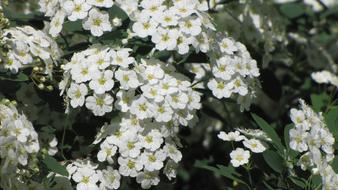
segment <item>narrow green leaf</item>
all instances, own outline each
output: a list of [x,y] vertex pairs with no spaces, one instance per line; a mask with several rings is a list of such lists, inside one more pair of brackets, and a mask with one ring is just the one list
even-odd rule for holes
[[21,82],[28,81],[29,79],[29,78],[26,74],[22,73],[20,73],[16,75],[0,75],[0,80],[6,80],[10,81]]
[[271,150],[266,150],[263,154],[264,159],[269,166],[275,171],[279,173],[282,173],[284,166],[284,161],[282,157],[278,154],[275,152]]
[[194,165],[195,167],[205,169],[213,172],[214,174],[222,176],[232,180],[236,181],[240,183],[245,184],[245,182],[240,179],[239,180],[240,174],[235,171],[233,167],[229,166],[230,167],[226,167],[221,165],[217,165],[218,167],[218,168],[211,166],[209,166],[207,161],[205,160],[197,160]]
[[56,159],[50,156],[46,156],[43,161],[43,162],[47,167],[49,170],[58,174],[68,177],[69,175],[69,174],[65,167],[60,164]]
[[338,155],[335,155],[335,157],[332,162],[331,165],[332,167],[336,174],[337,172],[338,174]]
[[296,185],[302,188],[305,188],[306,184],[306,181],[304,179],[300,178],[298,178],[290,176],[289,179]]
[[272,140],[273,145],[281,152],[285,151],[284,150],[284,147],[281,142],[281,140],[278,135],[272,127],[263,119],[255,114],[252,114],[252,116],[255,121],[259,126]]

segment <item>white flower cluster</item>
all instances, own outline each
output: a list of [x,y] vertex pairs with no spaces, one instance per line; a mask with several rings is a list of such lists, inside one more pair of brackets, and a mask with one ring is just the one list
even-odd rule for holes
[[[141,60],[141,63],[136,63],[135,59],[129,56],[129,49],[123,49],[115,50],[105,47],[94,47],[74,55],[71,61],[64,66],[66,76],[69,75],[60,85],[63,90],[67,89],[67,95],[70,99],[70,104],[73,108],[80,107],[84,105],[94,113],[94,115],[101,116],[113,110],[114,97],[116,93],[115,107],[122,112],[127,112],[133,114],[139,119],[153,118],[158,122],[168,122],[172,120],[176,124],[187,126],[195,114],[195,110],[201,108],[200,99],[200,94],[192,90],[190,81],[185,76],[175,72],[175,68],[168,64],[163,63],[157,60]],[[113,91],[113,86],[119,86],[117,91]],[[71,79],[70,85],[68,79]]]
[[120,179],[121,177],[119,173],[115,170],[114,170],[110,167],[106,168],[108,169],[102,170],[98,169],[98,165],[91,162],[92,161],[86,160],[77,160],[66,166],[71,179],[77,184],[76,187],[77,190],[89,190],[87,189],[94,190],[103,190],[118,189],[120,186]]
[[49,33],[54,37],[58,36],[62,29],[66,18],[70,21],[82,20],[82,25],[85,30],[90,30],[91,34],[95,36],[101,36],[105,32],[112,31],[113,27],[120,26],[122,21],[117,21],[109,18],[109,14],[106,10],[107,8],[111,8],[114,4],[113,0],[40,0],[39,3],[41,12],[45,13],[46,16],[51,17],[51,22],[49,28]]
[[207,1],[189,0],[179,0],[181,1],[174,0],[170,1],[160,0],[142,0],[137,5],[137,2],[120,0],[118,3],[129,15],[132,21],[134,21],[132,29],[136,36],[143,38],[151,37],[151,41],[155,44],[155,49],[162,51],[163,50],[175,50],[180,54],[187,54],[191,44],[195,49],[200,50],[205,53],[209,50],[208,44],[208,30],[213,30],[215,29],[210,20],[203,12],[208,10]]
[[111,125],[105,125],[94,143],[98,143],[104,139],[104,140],[100,145],[100,150],[97,155],[98,161],[113,164],[117,159],[118,167],[118,171],[121,176],[136,178],[136,181],[141,184],[142,189],[148,189],[152,186],[158,184],[160,180],[159,173],[163,168],[163,173],[167,176],[169,180],[176,177],[176,170],[178,162],[182,159],[182,155],[177,146],[177,141],[176,137],[177,129],[172,122],[161,123],[147,119],[143,120],[138,119],[136,116],[123,114],[121,121],[112,123]]
[[[334,159],[334,146],[335,140],[333,136],[323,121],[324,119],[321,113],[317,114],[300,98],[300,105],[301,109],[291,109],[290,114],[291,119],[295,126],[295,128],[290,129],[289,133],[290,135],[290,148],[303,154],[300,158],[299,163],[302,169],[305,170],[310,168],[314,173],[318,173],[322,176],[323,180],[323,187],[329,187],[331,186],[335,188],[327,188],[330,189],[337,189],[337,183],[338,175],[334,173],[330,166],[327,164]],[[332,170],[332,172],[326,172]]]
[[35,29],[29,26],[25,26],[23,27],[17,27],[11,28],[4,30],[3,35],[3,39],[5,43],[8,48],[8,52],[4,61],[4,65],[0,65],[0,69],[8,69],[15,73],[21,68],[29,66],[34,66],[38,59],[43,61],[47,71],[50,73],[56,60],[60,59],[61,52],[57,45],[55,41],[53,40],[47,35],[41,31]]
[[338,77],[332,73],[328,71],[324,70],[323,71],[315,72],[311,74],[312,79],[316,82],[320,84],[330,84],[338,87]]
[[38,139],[38,134],[34,129],[31,122],[27,120],[26,115],[20,114],[13,103],[3,99],[0,103],[0,187],[7,189],[12,189],[14,184],[12,183],[14,179],[12,178],[17,178],[16,174],[21,171],[20,167],[30,166],[34,167],[35,164],[34,159],[35,154],[39,151],[40,147]]
[[219,40],[213,45],[214,51],[210,52],[212,60],[211,68],[212,70],[213,76],[210,80],[207,85],[210,90],[212,90],[213,95],[219,99],[224,98],[228,98],[237,95],[237,100],[241,105],[241,109],[248,108],[251,102],[250,101],[255,95],[255,87],[259,85],[257,78],[260,74],[255,60],[251,58],[250,54],[247,49],[243,44],[239,42],[235,42],[233,39],[220,36],[220,40]]
[[[242,142],[244,146],[250,150],[245,150],[242,148],[237,148],[230,153],[231,160],[231,164],[235,167],[238,167],[245,164],[249,163],[250,153],[250,151],[254,153],[261,153],[265,151],[266,149],[266,145],[262,141],[257,138],[260,138],[265,139],[266,135],[264,132],[260,131],[258,132],[262,135],[257,135],[257,134],[252,138],[248,138],[240,133],[238,129],[237,131],[227,133],[223,131],[222,131],[218,134],[218,138],[224,141],[228,141],[233,142],[233,141],[238,142]],[[244,134],[250,136],[252,136],[250,132],[246,132],[242,134]]]

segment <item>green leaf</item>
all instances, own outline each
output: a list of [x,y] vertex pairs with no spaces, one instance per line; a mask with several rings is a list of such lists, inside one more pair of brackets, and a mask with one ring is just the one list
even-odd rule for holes
[[272,140],[272,142],[276,149],[282,153],[284,150],[285,149],[281,142],[281,140],[278,135],[275,131],[273,127],[268,124],[265,120],[255,114],[252,114],[252,116],[255,121],[259,126]]
[[302,188],[305,188],[306,184],[306,181],[304,179],[296,177],[290,176],[289,179],[296,185]]
[[284,165],[284,161],[282,157],[278,154],[275,152],[271,150],[266,150],[263,154],[264,159],[269,166],[275,171],[279,173],[282,173]]
[[65,167],[60,164],[56,159],[52,157],[47,155],[44,159],[43,162],[47,167],[50,171],[54,172],[63,176],[64,176],[68,177],[69,175],[69,174]]
[[123,10],[119,7],[115,5],[108,10],[109,16],[109,17],[113,19],[113,18],[117,18],[115,17],[119,18],[123,21],[129,18],[127,14],[126,14],[124,10]]
[[227,166],[217,165],[218,168],[211,166],[208,165],[208,161],[206,160],[197,160],[194,165],[195,167],[205,169],[213,172],[214,174],[222,176],[232,180],[236,181],[240,183],[245,184],[245,182],[240,179],[241,175],[235,171],[235,169],[231,166],[225,167]]
[[305,13],[305,8],[304,6],[297,3],[288,3],[281,5],[280,10],[280,11],[289,18],[292,19],[297,17],[300,16]]
[[338,139],[338,106],[334,106],[336,107],[332,107],[327,114],[324,115],[325,120],[328,128],[335,138],[336,139]]
[[77,21],[69,21],[65,22],[63,26],[64,30],[65,30],[69,32],[83,31],[82,24],[83,23],[79,20]]
[[335,155],[335,156],[331,164],[332,167],[336,174],[337,172],[338,174],[338,155]]
[[315,112],[320,112],[325,105],[327,105],[330,100],[330,98],[326,93],[322,93],[320,94],[312,94],[311,97],[312,106]]
[[0,80],[6,80],[10,81],[21,82],[28,81],[29,79],[29,78],[26,74],[22,73],[20,73],[16,75],[0,75]]

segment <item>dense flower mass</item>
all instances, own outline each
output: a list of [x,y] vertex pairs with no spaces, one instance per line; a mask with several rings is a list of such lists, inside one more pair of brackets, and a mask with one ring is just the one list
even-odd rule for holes
[[[65,71],[65,80],[61,82],[60,87],[64,90],[66,89],[67,96],[70,100],[70,104],[73,108],[85,106],[94,113],[94,115],[100,116],[112,111],[114,107],[122,112],[131,113],[139,119],[147,119],[153,118],[158,122],[167,122],[172,121],[186,126],[193,118],[196,109],[200,109],[200,94],[192,89],[188,78],[181,74],[175,72],[175,68],[158,60],[142,60],[138,64],[130,54],[131,49],[113,49],[106,47],[93,47],[89,49],[74,55],[71,61],[64,66]],[[118,90],[112,90],[116,85]]]
[[334,156],[334,146],[335,140],[332,134],[326,126],[324,119],[321,113],[315,113],[309,106],[305,104],[304,100],[300,100],[300,109],[291,108],[290,115],[291,119],[295,126],[294,128],[290,129],[289,133],[290,135],[290,148],[302,154],[299,160],[299,164],[303,170],[311,169],[313,173],[318,174],[322,177],[323,185],[323,189],[336,189],[338,188],[337,184],[338,174],[335,173],[329,164],[333,160]]
[[177,127],[171,122],[168,123],[152,121],[148,119],[142,120],[133,115],[123,114],[120,121],[103,126],[95,142],[95,144],[100,142],[100,150],[97,155],[98,161],[101,162],[108,162],[108,164],[118,163],[118,173],[122,176],[136,178],[136,181],[141,184],[141,188],[148,189],[154,185],[158,184],[160,180],[159,175],[162,170],[169,180],[176,177],[176,170],[178,162],[182,159],[182,155],[178,148],[179,142],[176,136],[177,134]]
[[15,73],[21,68],[44,65],[46,73],[49,75],[53,67],[53,66],[60,57],[61,56],[61,52],[56,42],[47,35],[41,31],[35,29],[29,26],[22,27],[17,27],[11,28],[4,30],[2,35],[2,39],[8,51],[2,61],[4,63],[0,65],[0,69],[4,69],[9,70]]
[[[227,189],[309,189],[338,190],[337,123],[338,116],[337,97],[338,77],[335,51],[337,47],[337,10],[331,6],[338,5],[334,0],[276,0],[270,1],[258,0],[38,0],[0,0],[0,190],[66,190],[163,189],[210,189],[214,190]],[[291,108],[292,102],[301,95],[312,104],[312,108],[301,99],[299,109]],[[212,172],[216,175],[200,173]]]
[[214,44],[212,44],[214,50],[210,52],[212,76],[213,76],[210,80],[207,85],[209,89],[211,89],[214,96],[220,99],[222,98],[237,97],[237,100],[240,105],[242,110],[250,108],[251,101],[255,96],[256,90],[259,86],[259,82],[257,78],[260,74],[255,60],[251,58],[250,54],[244,45],[229,38],[223,36],[219,36]]
[[[20,114],[16,108],[14,103],[7,100],[1,100],[0,105],[0,162],[0,185],[7,189],[14,189],[16,184],[14,180],[17,178],[16,174],[24,171],[23,167],[35,167],[37,161],[35,157],[37,152],[40,150],[40,147],[37,133],[33,127],[31,122],[27,120],[26,115]],[[11,179],[14,177],[15,179]]]

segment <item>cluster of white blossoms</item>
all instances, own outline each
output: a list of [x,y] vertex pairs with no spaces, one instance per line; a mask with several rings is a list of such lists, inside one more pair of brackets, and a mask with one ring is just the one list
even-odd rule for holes
[[316,82],[320,84],[330,84],[338,87],[338,77],[332,73],[328,71],[324,70],[323,71],[315,72],[311,74],[312,79]]
[[218,39],[213,46],[214,51],[210,52],[212,76],[214,76],[210,80],[207,85],[210,90],[212,90],[213,95],[219,99],[224,98],[237,97],[237,101],[241,104],[241,110],[246,109],[250,106],[252,100],[255,96],[256,88],[259,84],[258,77],[260,74],[255,60],[251,58],[250,54],[247,49],[242,43],[234,41],[233,39],[221,36],[219,36],[220,41]]
[[126,114],[122,114],[120,119],[102,127],[101,131],[98,135],[94,144],[98,144],[100,141],[100,149],[97,155],[98,161],[112,165],[117,161],[117,174],[126,177],[136,178],[136,181],[141,184],[142,189],[149,189],[152,185],[157,185],[160,181],[159,173],[162,170],[169,180],[176,177],[176,170],[178,163],[182,158],[182,154],[178,149],[179,142],[176,136],[177,132],[177,127],[171,122],[158,122],[148,119],[143,120],[139,119],[134,115]]
[[[267,149],[265,143],[261,140],[259,139],[263,139],[269,141],[269,138],[266,138],[266,134],[262,131],[258,130],[235,130],[237,131],[227,133],[223,131],[222,131],[218,134],[218,138],[224,141],[233,142],[242,142],[244,146],[245,147],[250,150],[246,150],[242,148],[237,148],[230,153],[231,163],[234,167],[238,167],[249,163],[250,153],[250,151],[254,153],[261,153],[265,151]],[[243,133],[244,135],[240,134]],[[248,136],[243,136],[246,135]]]
[[7,54],[3,61],[5,63],[0,65],[0,69],[6,69],[10,70],[15,73],[18,72],[19,69],[38,65],[38,63],[42,61],[44,63],[46,74],[51,73],[53,66],[60,57],[61,56],[61,52],[56,42],[43,32],[35,29],[30,26],[26,26],[22,27],[15,27],[3,30],[3,34],[2,39],[6,45],[6,47],[8,50]]
[[13,184],[11,184],[12,179],[14,174],[14,177],[18,171],[20,173],[20,166],[31,166],[35,165],[34,160],[34,155],[39,151],[40,147],[37,133],[34,129],[31,122],[27,120],[26,115],[20,114],[16,108],[14,103],[7,100],[2,100],[0,103],[0,186],[4,188],[12,189]]
[[289,133],[290,137],[290,148],[302,154],[299,160],[299,164],[303,170],[312,169],[312,172],[321,175],[323,180],[323,189],[338,189],[337,185],[338,179],[338,175],[334,173],[329,163],[333,160],[334,156],[334,147],[335,140],[332,134],[326,126],[324,119],[321,113],[316,113],[301,99],[299,99],[301,109],[291,109],[290,114],[291,119],[295,126],[294,128],[290,129]]
[[45,13],[46,16],[51,17],[51,20],[49,28],[49,33],[54,37],[58,36],[62,29],[66,18],[70,21],[74,21],[81,20],[82,22],[83,29],[89,30],[93,36],[101,36],[105,32],[112,31],[113,28],[121,25],[121,20],[118,18],[110,19],[109,14],[106,8],[111,8],[114,4],[113,0],[40,0],[39,3],[41,12]]
[[120,180],[121,176],[120,175],[117,171],[112,169],[111,167],[107,167],[107,169],[98,169],[98,165],[94,163],[89,160],[76,160],[68,165],[67,164],[67,169],[70,176],[69,176],[76,184],[76,189],[79,190],[105,190],[118,189],[120,185]]
[[209,18],[204,12],[208,10],[207,1],[189,0],[179,0],[181,1],[174,0],[170,1],[160,0],[143,0],[138,3],[135,1],[125,1],[121,0],[116,2],[125,10],[133,22],[132,29],[134,35],[143,38],[150,37],[152,42],[155,44],[155,49],[162,51],[163,50],[169,50],[167,51],[175,50],[180,54],[184,54],[188,53],[191,45],[197,50],[206,53],[209,49],[208,42],[209,44],[208,34],[209,30],[213,30],[215,29]]
[[[64,66],[65,76],[64,81],[61,82],[60,88],[67,91],[67,96],[70,100],[70,105],[74,108],[80,107],[84,105],[96,115],[100,116],[112,111],[114,107],[122,112],[130,113],[134,115],[139,119],[153,118],[158,122],[167,122],[172,121],[176,124],[187,126],[194,116],[196,109],[200,109],[200,94],[192,89],[188,78],[183,75],[176,72],[174,67],[157,60],[141,60],[141,63],[136,63],[135,59],[129,55],[130,49],[113,49],[105,47],[95,46],[87,50],[74,54],[70,62]],[[112,90],[116,86],[118,90]]]

